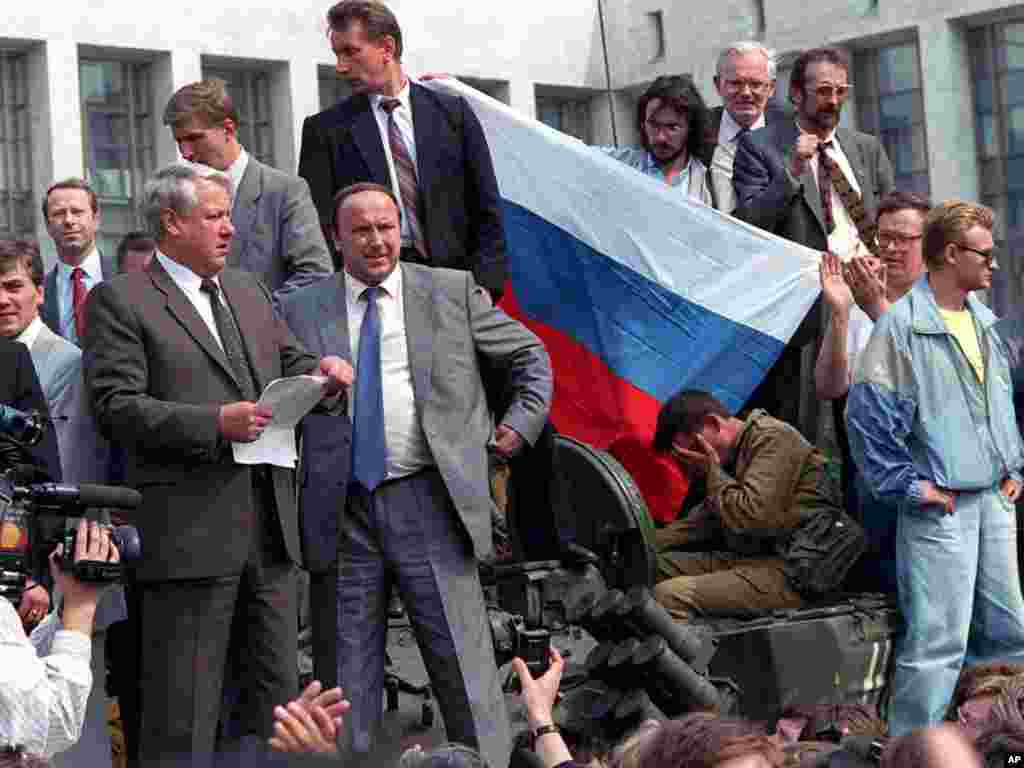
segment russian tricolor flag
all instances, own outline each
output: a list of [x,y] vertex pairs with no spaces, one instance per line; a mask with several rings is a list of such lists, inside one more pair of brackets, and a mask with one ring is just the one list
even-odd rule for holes
[[499,102],[450,78],[424,84],[457,92],[469,100],[483,126],[491,151],[504,208],[511,285],[501,305],[542,337],[549,349],[555,370],[555,396],[551,419],[559,431],[604,449],[623,434],[653,435],[659,405],[683,387],[709,390],[733,410],[742,405],[771,366],[819,294],[818,254],[715,211],[563,134],[519,114]]

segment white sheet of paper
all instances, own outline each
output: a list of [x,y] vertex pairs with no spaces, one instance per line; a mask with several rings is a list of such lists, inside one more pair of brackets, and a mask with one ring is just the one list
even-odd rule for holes
[[327,379],[323,376],[304,375],[273,380],[267,385],[259,400],[259,404],[273,410],[273,418],[258,439],[249,443],[231,443],[235,462],[243,464],[268,464],[294,469],[297,461],[297,452],[295,436],[295,426],[324,397],[324,389]]

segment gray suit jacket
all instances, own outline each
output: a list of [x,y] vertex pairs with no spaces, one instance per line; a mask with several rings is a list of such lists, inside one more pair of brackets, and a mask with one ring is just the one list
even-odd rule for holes
[[[57,272],[56,265],[46,276],[44,280],[44,302],[40,309],[40,316],[46,326],[55,333],[60,335],[60,315],[58,303]],[[117,274],[117,264],[115,258],[100,252],[102,276],[103,280],[109,280]]]
[[[99,435],[85,387],[82,365],[82,353],[78,347],[50,330],[45,324],[29,350],[55,426],[61,461],[62,481],[70,484],[93,483],[106,484],[109,480],[109,444]],[[125,618],[127,613],[123,589],[119,586],[106,592],[100,599],[93,628],[98,632]],[[109,521],[109,517],[104,513],[102,519]]]
[[[491,519],[494,506],[490,492],[487,449],[495,431],[480,376],[478,356],[484,357],[506,375],[512,403],[500,418],[532,444],[543,429],[550,406],[553,383],[549,356],[538,337],[492,304],[488,294],[468,272],[403,263],[403,301],[414,392],[420,420],[429,447],[478,559],[492,549]],[[305,418],[302,427],[303,450],[300,483],[300,516],[305,560],[310,570],[325,570],[337,558],[337,536],[345,507],[351,457],[351,425],[347,416],[333,417],[314,414]],[[298,339],[318,355],[337,355],[351,362],[344,281],[342,274],[289,296],[281,302],[281,312]]]
[[[83,353],[86,381],[101,432],[127,452],[126,483],[140,491],[144,503],[132,516],[144,543],[142,561],[136,572],[140,581],[210,578],[240,574],[249,553],[249,535],[242,535],[254,526],[252,467],[234,463],[231,449],[220,437],[217,424],[220,405],[241,400],[243,395],[230,363],[196,309],[156,259],[146,272],[121,275],[92,289],[87,307],[88,332]],[[300,346],[273,308],[268,290],[252,274],[228,268],[219,275],[221,288],[237,321],[258,391],[275,378],[309,373],[318,362]],[[274,488],[273,503],[266,503],[267,524],[278,528],[289,558],[300,563],[300,547],[294,503],[294,474],[290,469],[266,467]]]
[[85,388],[82,366],[82,354],[78,347],[55,333],[44,325],[31,348],[31,355],[56,428],[63,479],[65,483],[108,483],[109,446],[98,433]]
[[[733,182],[736,194],[735,216],[756,226],[817,250],[827,250],[827,233],[825,229],[820,193],[810,170],[805,170],[799,179],[794,178],[789,170],[798,129],[794,118],[769,121],[762,129],[744,134],[738,143],[733,170]],[[838,127],[835,133],[856,177],[869,220],[874,221],[879,199],[894,189],[894,172],[883,147],[874,136]]]
[[318,215],[311,199],[307,182],[300,177],[288,174],[260,162],[250,155],[246,169],[236,194],[232,214],[235,233],[227,265],[253,273],[274,293],[275,300],[303,286],[320,280],[333,272],[333,263],[321,230]]

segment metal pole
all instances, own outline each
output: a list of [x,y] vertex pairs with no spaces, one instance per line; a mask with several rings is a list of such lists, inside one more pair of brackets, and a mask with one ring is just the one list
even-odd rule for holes
[[606,37],[602,0],[597,0],[597,4],[606,79],[606,88],[611,124],[612,138],[612,142],[615,147],[618,147],[615,113],[615,108],[612,90],[609,61]]

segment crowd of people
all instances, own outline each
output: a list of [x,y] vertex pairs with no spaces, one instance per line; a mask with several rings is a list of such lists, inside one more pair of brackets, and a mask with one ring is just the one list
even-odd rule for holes
[[[238,140],[239,115],[222,80],[189,83],[172,94],[162,116],[185,161],[156,171],[142,193],[145,230],[128,234],[112,255],[96,247],[103,212],[89,183],[73,177],[50,185],[41,206],[58,262],[47,274],[36,242],[0,240],[0,351],[21,342],[35,370],[32,398],[4,402],[46,409],[53,419],[36,461],[54,481],[129,485],[143,496],[130,521],[141,530],[144,556],[123,587],[86,594],[61,575],[31,574],[16,611],[25,632],[56,629],[48,679],[60,678],[86,716],[81,732],[52,730],[38,708],[32,738],[0,726],[0,756],[30,754],[58,765],[111,765],[105,686],[107,672],[121,712],[128,765],[211,764],[218,749],[343,754],[349,764],[370,764],[381,722],[388,606],[397,591],[416,637],[452,746],[404,756],[403,765],[508,765],[513,745],[478,569],[494,546],[493,470],[543,443],[554,386],[548,353],[534,333],[496,307],[507,278],[502,207],[485,133],[465,99],[410,79],[402,64],[402,32],[393,12],[376,0],[341,0],[327,11],[328,43],[354,96],[304,121],[298,176],[259,163]],[[644,726],[607,754],[619,766],[778,766],[796,760],[880,759],[883,765],[963,765],[1020,744],[1024,614],[1017,560],[1016,513],[1024,455],[1014,398],[1024,396],[1023,336],[1018,319],[997,320],[978,298],[997,267],[992,211],[964,201],[932,202],[894,186],[894,173],[878,138],[839,125],[851,89],[849,60],[838,48],[806,50],[794,63],[786,110],[773,107],[777,67],[773,51],[745,41],[722,51],[713,82],[724,106],[709,110],[691,77],[660,76],[638,100],[639,147],[599,150],[702,204],[820,252],[821,297],[738,415],[708,392],[682,390],[661,407],[651,457],[689,475],[691,491],[659,510],[657,598],[678,622],[707,617],[750,618],[812,603],[845,586],[895,593],[907,625],[899,641],[886,725],[868,708],[795,709],[768,726],[704,713]],[[275,417],[259,395],[274,378],[318,375],[322,395],[292,445],[300,462],[245,458]],[[554,650],[549,671],[537,679],[516,659],[534,752],[547,767],[569,768],[583,753],[555,727],[553,712],[564,662]],[[842,472],[799,429],[799,381],[812,377],[818,398],[833,401]],[[298,696],[297,621],[306,588],[316,682]],[[107,559],[106,514],[82,531],[91,556]],[[830,747],[795,749],[830,732]],[[806,347],[817,349],[813,372],[805,369]]]

